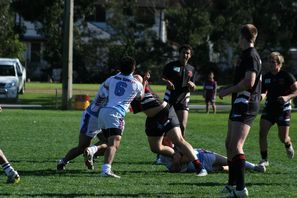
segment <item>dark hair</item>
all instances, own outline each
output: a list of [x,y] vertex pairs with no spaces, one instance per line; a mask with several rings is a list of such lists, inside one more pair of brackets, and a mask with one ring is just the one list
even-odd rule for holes
[[193,54],[193,50],[191,46],[188,44],[184,44],[180,46],[179,49],[179,53],[184,49],[192,51],[191,52],[191,54]]
[[242,26],[240,30],[241,36],[247,40],[248,42],[252,42],[254,43],[256,39],[258,32],[257,28],[252,24],[246,24]]
[[122,58],[120,64],[120,69],[121,73],[125,75],[129,75],[134,72],[136,63],[135,59],[129,56],[126,56]]

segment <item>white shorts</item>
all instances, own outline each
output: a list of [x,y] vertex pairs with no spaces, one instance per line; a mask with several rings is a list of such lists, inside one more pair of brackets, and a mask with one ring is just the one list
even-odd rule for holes
[[122,131],[124,130],[124,126],[125,124],[124,120],[124,116],[115,109],[111,108],[102,108],[100,111],[98,118],[98,124],[99,128],[104,129],[110,129],[114,128],[119,129]]
[[101,130],[98,126],[98,118],[94,116],[93,116],[85,111],[84,111],[81,118],[80,125],[80,133],[90,137],[93,138],[99,133],[101,132]]

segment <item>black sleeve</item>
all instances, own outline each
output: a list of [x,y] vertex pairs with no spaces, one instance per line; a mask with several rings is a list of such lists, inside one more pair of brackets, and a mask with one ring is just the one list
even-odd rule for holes
[[243,63],[246,69],[246,73],[247,72],[249,71],[258,73],[259,72],[258,69],[258,61],[255,57],[251,56],[247,56],[243,61]]
[[170,66],[169,64],[166,64],[164,68],[163,67],[162,78],[168,79],[169,74],[170,74],[169,70]]
[[288,82],[289,87],[290,86],[293,85],[296,81],[296,79],[291,73],[287,73],[287,76],[289,77],[286,78]]

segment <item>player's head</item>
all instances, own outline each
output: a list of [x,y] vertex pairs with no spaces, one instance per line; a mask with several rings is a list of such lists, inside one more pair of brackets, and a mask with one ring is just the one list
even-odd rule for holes
[[129,56],[125,56],[121,59],[120,68],[121,73],[125,75],[129,75],[134,72],[136,64],[136,63],[135,59]]
[[278,52],[272,52],[270,55],[270,61],[274,61],[278,64],[282,65],[284,62],[284,57]]
[[181,51],[184,50],[190,50],[191,55],[193,51],[193,50],[191,46],[187,44],[184,44],[180,46],[179,49],[179,53],[183,52]]
[[181,63],[185,65],[192,56],[193,51],[191,46],[187,44],[182,45],[179,49],[179,59]]
[[213,79],[214,77],[214,73],[213,72],[209,72],[208,77],[208,79]]
[[255,43],[258,33],[258,31],[256,27],[252,24],[246,24],[242,26],[240,30],[240,34],[242,38],[246,40],[247,42],[251,43]]
[[277,73],[279,72],[281,68],[283,63],[284,63],[284,57],[278,52],[272,52],[270,55],[269,62],[270,60],[270,68],[272,73]]

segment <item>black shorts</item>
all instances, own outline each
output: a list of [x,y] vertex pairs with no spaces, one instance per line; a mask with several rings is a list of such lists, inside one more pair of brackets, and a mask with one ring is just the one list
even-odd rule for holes
[[[180,110],[184,110],[189,111],[189,110],[190,92],[182,92],[178,94],[174,94],[170,95],[169,100],[165,95],[164,101],[168,102],[170,106],[173,106],[175,110],[176,111]],[[167,92],[164,94],[167,94],[168,90]]]
[[118,128],[110,128],[108,129],[102,129],[102,132],[105,138],[108,139],[110,136],[119,135],[121,136],[123,132],[124,131]]
[[261,117],[261,119],[264,119],[272,123],[273,124],[277,123],[278,126],[290,126],[291,116],[291,108],[286,108],[281,110],[283,111],[279,111],[272,108],[267,108],[266,106],[263,110]]
[[232,104],[232,107],[229,115],[229,119],[232,121],[235,121],[243,123],[247,125],[251,126],[251,125],[253,121],[256,117],[258,112],[259,106],[259,104],[257,103],[247,103],[249,104],[243,103],[234,103],[236,104]]
[[209,103],[214,104],[215,102],[215,98],[211,97],[206,97],[205,99],[205,103]]
[[147,136],[155,137],[159,137],[164,135],[165,134],[170,130],[175,127],[179,127],[180,126],[179,121],[175,112],[173,108],[169,108],[169,105],[168,105],[163,109],[155,116],[151,118],[148,117],[146,120],[145,127],[145,131]]

